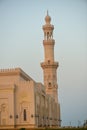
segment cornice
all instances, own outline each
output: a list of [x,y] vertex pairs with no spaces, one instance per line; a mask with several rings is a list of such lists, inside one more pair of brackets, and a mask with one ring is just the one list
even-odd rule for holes
[[56,70],[59,65],[59,63],[57,62],[50,63],[46,62],[42,62],[41,65],[41,66],[43,69],[48,68],[56,68]]
[[54,29],[54,25],[48,24],[46,24],[42,26],[42,29],[45,30],[53,30]]
[[16,85],[14,84],[0,84],[0,90],[14,90]]
[[48,40],[43,40],[43,45],[54,45],[55,44],[55,40],[54,39],[50,39]]

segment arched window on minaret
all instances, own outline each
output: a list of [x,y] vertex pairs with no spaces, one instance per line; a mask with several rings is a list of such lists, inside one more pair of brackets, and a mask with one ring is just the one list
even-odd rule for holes
[[49,32],[47,32],[47,41],[49,38]]

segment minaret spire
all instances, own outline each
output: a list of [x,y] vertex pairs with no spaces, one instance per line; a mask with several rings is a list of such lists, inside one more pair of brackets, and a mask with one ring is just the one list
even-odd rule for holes
[[55,62],[54,55],[54,50],[55,40],[53,38],[53,33],[54,27],[51,23],[51,18],[48,14],[48,10],[47,9],[47,14],[45,18],[45,23],[46,21],[45,25],[43,25],[44,38],[43,42],[44,50],[44,62],[41,63],[41,66],[43,70],[44,84],[46,88],[46,93],[50,95],[54,98],[57,103],[58,101],[58,94],[57,90],[58,91],[57,76],[57,72],[58,62]]

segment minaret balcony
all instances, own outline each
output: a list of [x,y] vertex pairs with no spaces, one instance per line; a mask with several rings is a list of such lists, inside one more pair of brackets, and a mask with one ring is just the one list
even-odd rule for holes
[[43,69],[48,68],[53,68],[58,69],[56,68],[60,65],[59,64],[58,62],[43,62],[42,61],[41,66]]
[[44,26],[42,27],[44,31],[51,30],[55,29],[54,28],[54,26],[50,24],[44,24],[46,25],[42,25]]
[[47,39],[49,40],[45,39],[47,40],[43,40],[43,44],[46,45],[54,45],[55,44],[55,40],[53,39]]

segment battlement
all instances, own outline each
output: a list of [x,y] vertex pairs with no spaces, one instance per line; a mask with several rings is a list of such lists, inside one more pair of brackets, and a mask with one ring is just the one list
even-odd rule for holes
[[0,69],[0,73],[11,72],[17,72],[21,70],[21,68],[9,68],[7,69]]
[[10,76],[14,75],[12,76],[18,75],[25,79],[26,81],[30,80],[28,81],[33,80],[30,76],[25,73],[21,68],[11,68],[9,69],[0,69],[0,76]]

